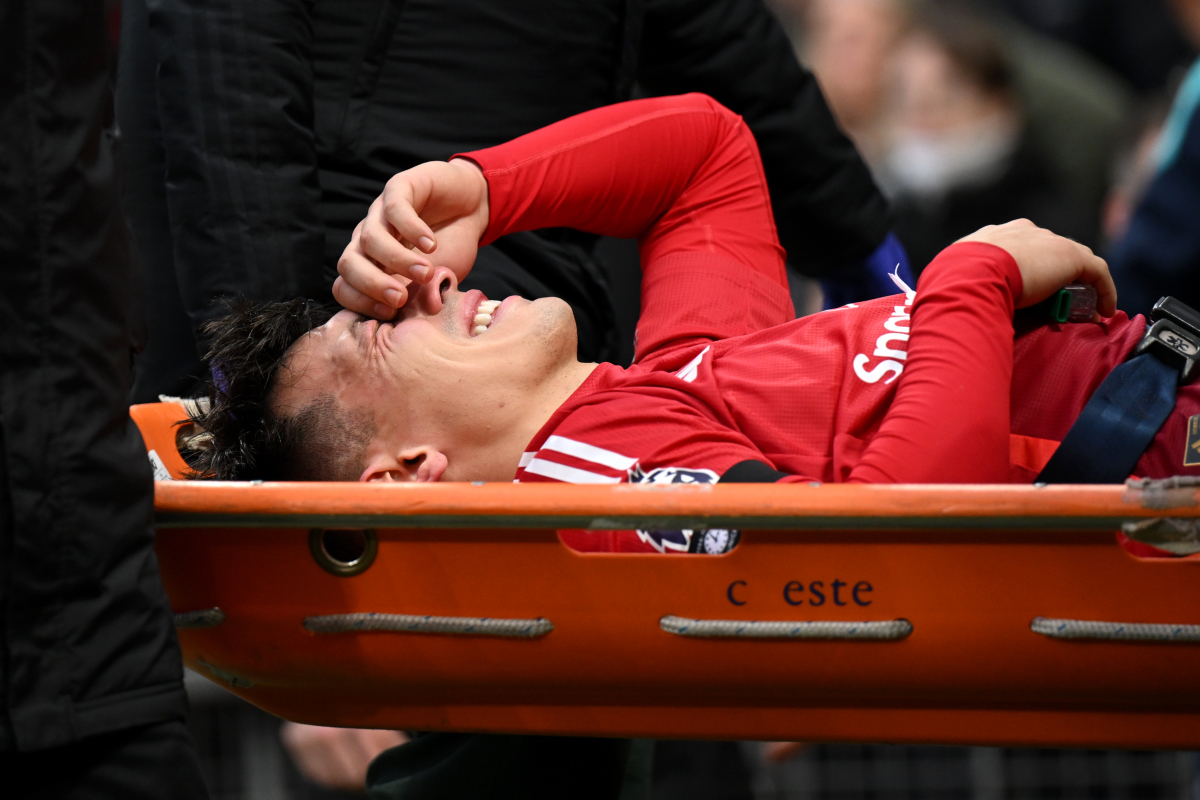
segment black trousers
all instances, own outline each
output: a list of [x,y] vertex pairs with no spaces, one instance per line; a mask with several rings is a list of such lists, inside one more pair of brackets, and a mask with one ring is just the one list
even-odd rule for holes
[[91,737],[63,746],[30,752],[0,751],[0,782],[5,798],[15,800],[207,800],[208,796],[193,741],[183,721],[175,720]]
[[367,778],[368,793],[373,800],[505,800],[510,797],[525,800],[648,800],[650,751],[641,754],[629,739],[439,733],[419,735],[408,743],[384,752],[372,762]]

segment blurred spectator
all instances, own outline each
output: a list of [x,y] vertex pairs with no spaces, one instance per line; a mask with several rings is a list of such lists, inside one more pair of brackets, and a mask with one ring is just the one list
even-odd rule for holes
[[1023,108],[1028,139],[1035,150],[1043,156],[1061,187],[1087,224],[1087,230],[1080,233],[1083,242],[1094,247],[1099,242],[1099,222],[1103,203],[1111,178],[1111,164],[1133,108],[1133,92],[1120,78],[1078,51],[1002,18],[996,18],[996,29],[1003,38],[1006,54],[1013,68],[1015,85]]
[[1037,157],[1057,198],[1053,205],[1075,209],[1070,215],[1071,235],[1092,246],[1099,244],[1101,211],[1111,178],[1111,164],[1122,132],[1126,129],[1133,93],[1121,79],[1077,49],[1037,33],[1006,16],[975,5],[966,9],[962,3],[908,0],[775,0],[776,9],[788,26],[803,59],[811,65],[837,116],[877,174],[887,181],[888,127],[895,122],[893,93],[897,87],[898,58],[914,8],[922,19],[967,19],[970,28],[988,27],[988,40],[998,44],[1009,70],[1011,91],[1020,110],[1022,146]]
[[907,5],[897,0],[780,0],[777,4],[783,17],[802,22],[798,31],[793,24],[793,33],[804,60],[817,76],[826,99],[842,127],[854,141],[869,164],[877,159],[882,148],[880,140],[883,108],[886,104],[890,63],[906,23]]
[[[1189,305],[1200,307],[1200,187],[1200,125],[1196,112],[1200,99],[1200,62],[1196,62],[1183,80],[1150,157],[1152,179],[1134,212],[1123,237],[1112,246],[1107,256],[1118,286],[1120,307],[1129,313],[1148,313],[1156,299],[1170,293]],[[1184,32],[1192,42],[1200,44],[1200,0],[1174,0],[1173,4]]]
[[1194,46],[1180,32],[1171,15],[1171,0],[985,0],[988,5],[1002,10],[1031,29],[1073,46],[1117,73],[1143,94],[1159,91],[1165,86],[1174,70],[1186,67],[1195,55]]
[[1105,202],[1102,219],[1102,240],[1108,247],[1123,238],[1129,227],[1135,210],[1159,168],[1156,157],[1159,138],[1170,107],[1170,94],[1143,103],[1123,137],[1113,162],[1111,188]]
[[918,270],[948,244],[985,225],[1024,217],[1064,235],[1087,239],[1087,224],[1071,204],[1056,175],[1030,141],[1011,65],[996,29],[965,6],[943,3],[920,6],[896,55],[894,104],[888,113],[886,153],[879,166],[880,181],[894,200],[897,212],[896,230]]

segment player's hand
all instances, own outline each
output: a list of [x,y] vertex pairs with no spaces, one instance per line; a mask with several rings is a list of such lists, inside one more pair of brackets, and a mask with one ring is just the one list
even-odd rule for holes
[[431,278],[434,267],[446,266],[461,280],[469,273],[476,256],[478,243],[486,229],[489,217],[487,182],[478,166],[469,160],[457,159],[450,162],[428,162],[393,176],[355,230],[338,263],[339,276],[332,290],[337,301],[347,309],[381,319],[390,319],[407,300],[409,282],[425,283]]
[[364,791],[368,765],[382,751],[407,742],[409,738],[399,731],[337,728],[314,726],[285,722],[280,730],[280,737],[300,772],[309,780],[325,788],[347,791]]
[[1048,298],[1067,284],[1080,283],[1093,286],[1097,292],[1097,314],[1101,317],[1111,317],[1116,311],[1117,292],[1106,262],[1087,247],[1038,227],[1028,220],[1020,219],[1001,225],[988,226],[958,241],[988,243],[1006,250],[1016,261],[1024,283],[1022,297],[1015,303],[1018,308],[1028,307]]

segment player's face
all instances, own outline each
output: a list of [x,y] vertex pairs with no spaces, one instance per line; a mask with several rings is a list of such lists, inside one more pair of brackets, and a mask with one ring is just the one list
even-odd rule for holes
[[298,409],[322,394],[332,393],[341,407],[372,410],[378,426],[393,433],[398,427],[419,427],[424,431],[444,425],[464,430],[508,403],[520,403],[521,394],[575,354],[576,336],[570,306],[555,297],[529,301],[515,295],[497,303],[489,300],[478,290],[459,292],[454,274],[440,268],[430,282],[415,291],[393,321],[382,322],[345,310],[299,340],[289,354],[274,402],[285,414],[287,405]]

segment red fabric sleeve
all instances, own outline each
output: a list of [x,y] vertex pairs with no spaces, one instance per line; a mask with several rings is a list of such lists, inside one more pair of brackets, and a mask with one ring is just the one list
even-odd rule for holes
[[784,253],[778,243],[767,188],[754,138],[740,118],[703,94],[627,102],[583,113],[496,147],[464,154],[481,166],[489,186],[490,220],[481,245],[509,233],[548,227],[570,227],[593,233],[625,238],[638,237],[643,268],[642,313],[638,331],[638,359],[671,344],[703,338],[721,339],[776,325],[793,318],[784,268]]
[[877,432],[849,477],[850,482],[891,483],[1004,483],[1009,481],[1010,398],[1013,362],[1013,299],[1022,295],[1023,283],[1017,264],[1004,249],[981,243],[962,243],[947,248],[922,272],[913,307],[907,362],[894,399]]

